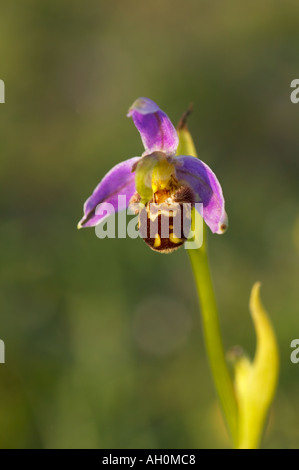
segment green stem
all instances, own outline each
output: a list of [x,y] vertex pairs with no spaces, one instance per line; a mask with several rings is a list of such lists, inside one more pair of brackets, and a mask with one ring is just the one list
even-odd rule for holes
[[238,423],[237,404],[232,381],[226,361],[222,342],[216,302],[214,292],[209,266],[206,238],[206,231],[204,225],[203,230],[203,242],[201,247],[196,249],[189,249],[188,251],[195,279],[202,314],[203,326],[206,348],[214,381],[220,400],[224,415],[235,446],[237,445],[238,435]]
[[[235,446],[236,448],[238,444],[238,412],[236,399],[233,385],[226,361],[222,342],[217,308],[209,266],[207,251],[206,232],[205,225],[203,222],[203,238],[201,246],[199,242],[201,234],[196,231],[196,217],[193,211],[192,230],[195,235],[195,240],[200,248],[192,249],[188,250],[195,279],[201,308],[205,341],[208,356],[215,385],[218,393],[225,418]],[[183,115],[177,127],[179,139],[179,144],[177,152],[178,155],[192,155],[197,158],[197,154],[192,137],[187,127],[186,120],[193,107],[190,107]]]

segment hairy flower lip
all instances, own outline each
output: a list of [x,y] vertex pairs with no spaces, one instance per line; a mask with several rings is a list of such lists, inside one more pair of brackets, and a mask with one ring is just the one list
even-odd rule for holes
[[[95,226],[102,220],[103,216],[96,214],[96,207],[103,202],[110,202],[116,210],[118,209],[117,200],[118,195],[126,196],[126,204],[122,209],[127,208],[130,200],[136,192],[136,187],[143,189],[143,183],[137,170],[141,162],[152,159],[155,163],[147,165],[150,173],[156,164],[157,174],[167,175],[164,170],[159,173],[159,162],[167,161],[173,168],[174,176],[180,186],[190,187],[195,196],[195,201],[204,203],[202,216],[212,232],[220,234],[224,232],[227,226],[227,219],[224,200],[221,186],[215,174],[204,162],[192,156],[184,155],[175,156],[178,145],[178,135],[171,121],[155,102],[147,98],[142,97],[137,99],[129,109],[128,116],[132,118],[135,125],[140,134],[145,150],[142,156],[131,158],[120,163],[112,168],[101,181],[84,204],[84,216],[78,224],[78,228]],[[146,175],[146,165],[143,176],[147,183],[144,188],[147,201],[152,198],[153,189],[159,186],[157,181],[151,189],[151,174]]]

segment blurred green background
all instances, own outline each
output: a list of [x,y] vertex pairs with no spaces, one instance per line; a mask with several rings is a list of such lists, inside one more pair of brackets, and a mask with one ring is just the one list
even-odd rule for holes
[[299,269],[298,150],[299,106],[290,102],[290,82],[299,76],[299,0],[262,2],[255,0],[198,1],[102,1],[14,0],[1,4],[0,25],[0,77],[6,83],[6,103],[0,106],[0,204],[1,208],[0,335],[6,346],[6,365],[0,365],[0,448],[98,447],[103,448],[205,448],[229,447],[205,355],[199,310],[188,258],[184,248],[169,256],[153,253],[141,239],[98,240],[93,229],[77,231],[76,225],[82,215],[82,204],[105,173],[119,161],[142,153],[142,144],[133,123],[125,117],[128,108],[139,95],[154,99],[175,123],[191,101],[195,110],[188,123],[201,158],[214,169],[223,186],[230,226],[225,236],[209,236],[209,248],[226,349],[240,343],[252,357],[256,342],[248,309],[249,291],[256,280],[262,281],[262,297],[277,332],[281,357],[280,383],[262,444],[266,448],[299,448],[299,365],[290,363],[290,340],[299,337],[298,285]]

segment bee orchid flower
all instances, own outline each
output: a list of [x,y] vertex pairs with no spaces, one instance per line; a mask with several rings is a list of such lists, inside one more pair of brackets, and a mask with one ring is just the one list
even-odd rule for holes
[[[180,207],[185,203],[201,207],[201,215],[213,233],[223,234],[227,226],[227,219],[222,189],[216,176],[208,166],[196,157],[185,155],[176,155],[179,141],[177,131],[168,117],[153,101],[147,98],[139,98],[131,106],[128,113],[140,134],[145,150],[142,156],[130,158],[114,166],[104,177],[84,204],[84,215],[77,228],[97,226],[107,215],[96,209],[101,203],[110,203],[115,212],[128,208],[130,204],[135,203],[143,204],[148,220],[159,217],[158,232],[152,237],[143,237],[148,245],[157,252],[169,252],[183,245],[187,238],[184,234],[179,237],[170,232],[168,237],[161,237],[161,220],[165,215],[167,207]],[[169,228],[173,227],[175,215],[172,210],[166,215],[169,219]],[[139,222],[139,231],[142,228]]]

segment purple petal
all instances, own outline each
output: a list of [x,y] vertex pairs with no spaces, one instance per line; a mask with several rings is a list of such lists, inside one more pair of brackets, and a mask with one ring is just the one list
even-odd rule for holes
[[[132,173],[132,166],[138,161],[140,157],[135,157],[120,163],[111,169],[104,177],[84,205],[84,215],[78,225],[78,228],[95,226],[105,217],[110,214],[97,214],[96,211],[97,206],[102,203],[110,203],[116,212],[127,208],[130,200],[136,191],[135,184],[135,173]],[[123,196],[122,198],[118,199],[118,196]]]
[[196,197],[196,202],[200,202],[203,203],[203,218],[213,233],[223,233],[227,226],[227,218],[225,210],[225,205],[221,186],[216,176],[213,172],[207,165],[197,158],[190,156],[178,156],[176,159],[177,164],[176,169],[176,175],[179,181],[186,182],[194,190]]
[[176,130],[167,115],[151,100],[147,98],[138,98],[133,104],[129,110],[128,117],[132,117],[135,125],[139,132],[147,154],[156,151],[161,151],[168,155],[174,155],[178,146],[178,136]]

